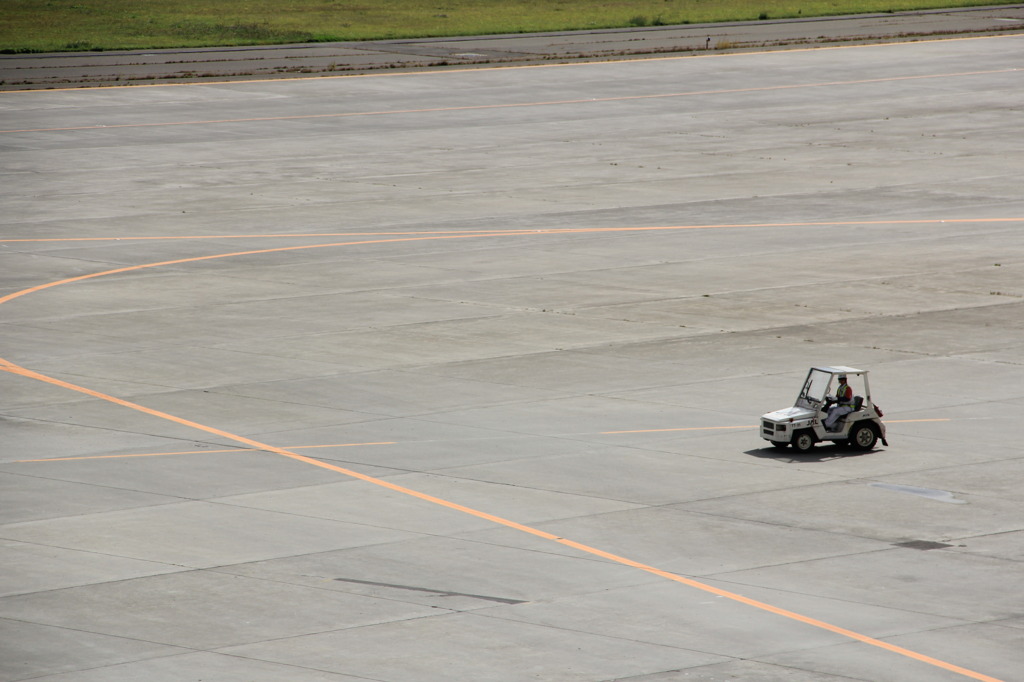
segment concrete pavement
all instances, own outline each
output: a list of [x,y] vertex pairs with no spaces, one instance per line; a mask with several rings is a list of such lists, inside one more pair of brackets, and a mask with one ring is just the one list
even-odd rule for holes
[[[3,210],[0,232],[0,679],[63,682],[134,680],[610,681],[1019,679],[1024,663],[1024,530],[1020,415],[1024,402],[1024,151],[1020,134],[1022,36],[840,48],[339,78],[0,94]],[[791,403],[809,364],[864,366],[889,424],[889,445],[864,454],[822,445],[807,456],[772,451],[757,435],[757,415]]]

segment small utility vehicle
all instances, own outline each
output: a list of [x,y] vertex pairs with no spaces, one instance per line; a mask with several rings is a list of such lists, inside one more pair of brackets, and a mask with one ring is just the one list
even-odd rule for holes
[[[871,400],[867,371],[843,366],[829,367],[812,367],[809,372],[794,406],[762,415],[760,431],[761,437],[780,450],[791,444],[798,452],[809,452],[817,442],[830,441],[838,445],[867,450],[873,449],[879,439],[886,446],[885,425],[881,422],[882,412]],[[840,376],[844,376],[853,392],[852,401],[846,401],[851,409],[832,426],[832,430],[826,430],[825,423],[829,410],[837,400],[835,396]]]

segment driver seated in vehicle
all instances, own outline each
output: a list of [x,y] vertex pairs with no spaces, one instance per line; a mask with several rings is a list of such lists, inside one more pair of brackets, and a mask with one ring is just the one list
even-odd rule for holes
[[837,425],[840,420],[848,414],[854,411],[853,407],[854,397],[852,387],[848,386],[846,375],[838,375],[839,384],[836,390],[835,398],[829,397],[827,402],[832,402],[828,409],[828,414],[823,425],[827,431],[835,431],[839,429]]

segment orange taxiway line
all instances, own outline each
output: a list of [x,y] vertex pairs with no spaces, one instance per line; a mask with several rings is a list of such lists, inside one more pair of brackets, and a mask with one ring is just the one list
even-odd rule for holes
[[[195,235],[148,237],[127,236],[111,237],[0,238],[1,243],[88,242],[208,240],[351,237],[374,236],[416,237],[471,236],[503,236],[650,231],[694,230],[736,228],[825,227],[940,224],[971,224],[1024,222],[1024,217],[998,218],[920,219],[873,221],[826,221],[771,223],[737,223],[649,226],[570,228],[526,228],[502,230],[453,230],[394,232],[361,232],[222,235]],[[326,244],[305,247],[299,246],[293,248],[313,248],[317,246],[334,246],[342,244]],[[236,254],[221,254],[210,258],[218,258]],[[282,249],[274,248],[267,251],[277,251]],[[259,250],[245,253],[261,253]],[[154,265],[172,264],[168,262]]]
[[[35,463],[132,458],[209,454],[255,452],[256,448],[200,449],[181,451],[142,453],[111,455],[101,455],[34,459],[12,460],[9,463]],[[599,432],[600,435],[694,431],[744,429],[755,429],[758,425],[736,425],[731,426],[689,427],[611,431]],[[297,446],[285,446],[285,450],[299,450],[399,444],[393,440],[382,442],[346,443]],[[952,421],[951,417],[926,419],[888,420],[885,423],[943,422]]]
[[633,430],[608,431],[600,432],[603,435],[621,434],[642,433],[665,432],[688,431],[716,430],[739,429],[744,429],[757,428],[757,425],[742,425],[738,426],[724,426],[702,427],[690,427],[668,428]]
[[[164,266],[198,262],[231,257],[330,247],[380,244],[385,243],[449,239],[462,239],[498,236],[506,236],[510,233],[500,231],[479,233],[440,235],[424,237],[366,240],[320,244],[279,247],[194,257],[130,266],[58,280],[19,291],[0,297],[0,305],[29,294],[58,286],[105,276]],[[0,368],[11,363],[0,357]]]
[[823,87],[832,87],[891,82],[1001,74],[1018,72],[1017,67],[993,70],[900,76],[872,79],[862,79],[741,88],[693,91],[639,95],[530,102],[519,102],[410,109],[346,112],[263,117],[118,124],[29,129],[12,129],[0,130],[0,134],[82,131],[193,125],[200,125],[325,119],[405,114],[418,114],[566,105],[616,102],[754,92],[764,92]]
[[[831,632],[940,668],[984,682],[1002,682],[995,678],[849,630],[675,574],[522,524],[354,471],[248,438],[80,386],[30,370],[0,357],[0,370],[74,391],[149,415],[279,455],[338,473],[529,534],[574,548],[582,552],[628,566],[710,593]],[[491,233],[375,240],[285,247],[188,258],[132,266],[70,278],[25,289],[0,298],[0,305],[25,295],[61,285],[108,275],[168,265],[246,255],[335,246],[494,236],[511,236],[501,232]]]
[[[743,425],[740,426],[689,427],[631,430],[611,431],[599,432],[603,435],[622,434],[664,432],[693,431],[710,430],[742,429],[758,428],[758,425]],[[885,424],[900,423],[931,422],[940,422],[951,421],[951,418],[931,418],[925,419],[885,420]]]

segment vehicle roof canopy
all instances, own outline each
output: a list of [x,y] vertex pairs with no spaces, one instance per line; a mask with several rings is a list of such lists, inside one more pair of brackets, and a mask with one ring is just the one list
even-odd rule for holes
[[834,374],[867,374],[869,371],[845,366],[816,366],[811,368],[813,369]]

